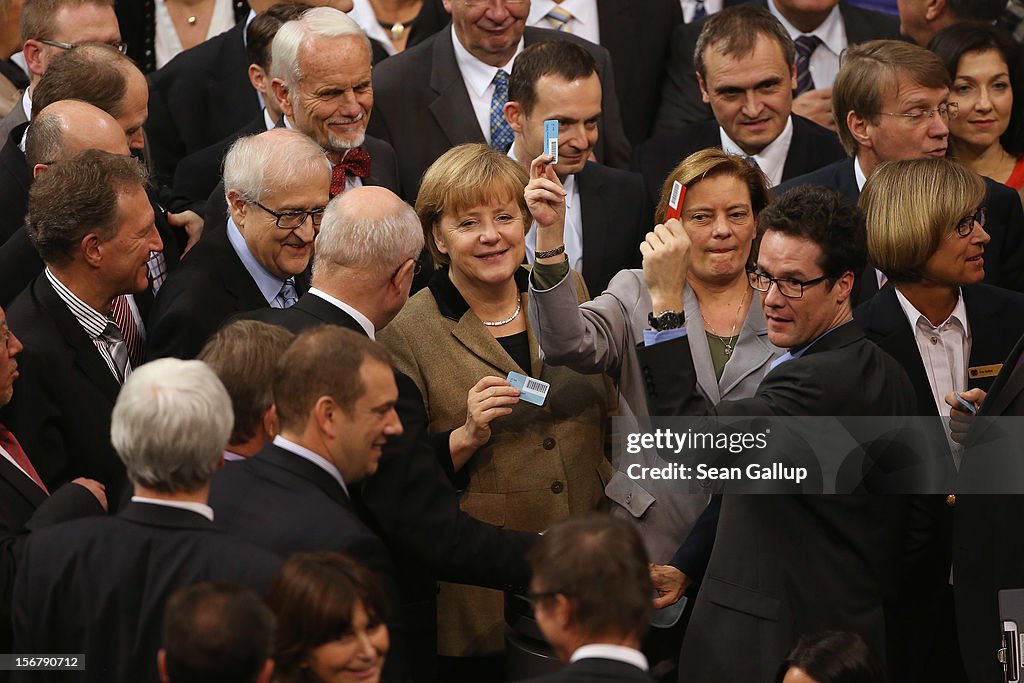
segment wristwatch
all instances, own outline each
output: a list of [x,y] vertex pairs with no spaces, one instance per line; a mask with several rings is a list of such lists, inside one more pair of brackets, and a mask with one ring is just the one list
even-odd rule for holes
[[653,312],[649,313],[648,320],[649,326],[654,330],[661,331],[679,328],[683,326],[685,322],[685,317],[683,312],[678,312],[669,310],[661,312],[657,314]]

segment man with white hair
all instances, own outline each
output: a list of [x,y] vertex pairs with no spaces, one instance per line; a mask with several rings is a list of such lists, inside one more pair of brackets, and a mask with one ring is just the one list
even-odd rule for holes
[[272,87],[284,116],[285,125],[311,137],[324,149],[333,167],[330,196],[364,185],[381,185],[395,192],[400,192],[397,159],[391,144],[365,134],[374,102],[371,75],[372,52],[370,40],[359,26],[343,12],[327,7],[310,9],[298,20],[287,22],[278,30],[272,45]]
[[[131,502],[117,516],[82,519],[35,532],[27,542],[15,585],[14,622],[15,652],[84,653],[86,667],[79,681],[158,681],[157,660],[164,603],[176,589],[201,581],[234,581],[264,592],[280,568],[280,558],[214,528],[212,509],[207,505],[211,478],[218,469],[232,427],[231,399],[211,369],[201,362],[166,359],[142,366],[126,380],[112,414],[111,439],[135,489]],[[49,680],[43,672],[33,671],[21,680]],[[63,672],[48,675],[62,681]]]
[[211,225],[211,232],[191,251],[164,284],[154,303],[147,346],[149,358],[171,356],[194,359],[205,342],[230,316],[258,308],[287,308],[294,304],[309,285],[305,274],[328,199],[331,169],[322,149],[306,136],[290,130],[276,129],[235,141],[225,158],[224,175],[225,193],[230,213],[225,228]]

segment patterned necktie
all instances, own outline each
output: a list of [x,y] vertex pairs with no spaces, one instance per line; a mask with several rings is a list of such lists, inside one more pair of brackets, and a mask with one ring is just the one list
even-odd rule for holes
[[551,28],[557,31],[562,31],[568,33],[572,33],[571,29],[566,26],[573,20],[574,16],[567,10],[557,5],[542,18],[550,24]]
[[490,146],[497,151],[506,153],[512,144],[514,135],[510,125],[505,117],[503,109],[508,99],[508,84],[509,74],[505,71],[499,69],[492,82],[495,87],[490,106]]
[[138,367],[142,361],[142,342],[140,333],[128,300],[128,295],[120,295],[114,299],[111,316],[117,327],[127,351],[132,367]]
[[15,462],[44,492],[49,493],[27,455],[13,434],[2,424],[0,424],[0,446],[12,457]]
[[124,382],[131,373],[131,366],[129,352],[122,333],[119,327],[115,321],[111,320],[108,323],[101,336],[106,343],[115,367],[115,374],[119,383],[123,385]]
[[744,156],[743,158],[745,162],[753,168],[763,172],[756,160],[755,156]]
[[294,278],[290,278],[284,282],[280,291],[271,304],[271,308],[289,308],[297,302],[298,298],[297,290],[294,283]]
[[797,87],[795,92],[797,96],[816,88],[810,71],[810,59],[813,53],[822,43],[821,39],[813,35],[802,35],[795,39],[796,57]]
[[333,198],[344,191],[347,183],[347,176],[352,175],[364,179],[369,177],[371,161],[368,153],[361,147],[356,147],[348,151],[340,162],[332,168],[332,179],[330,187],[330,197]]
[[158,292],[165,280],[167,275],[166,260],[162,252],[152,251],[150,254],[150,258],[147,264],[148,275],[154,295]]

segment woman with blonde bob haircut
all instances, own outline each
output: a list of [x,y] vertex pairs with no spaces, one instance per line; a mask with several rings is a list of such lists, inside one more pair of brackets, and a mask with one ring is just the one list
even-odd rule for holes
[[1024,329],[1024,295],[981,283],[984,277],[984,251],[991,238],[985,230],[986,185],[980,176],[957,162],[942,158],[894,161],[881,164],[870,177],[859,199],[866,218],[869,260],[887,279],[876,295],[858,308],[854,316],[869,338],[902,363],[915,387],[921,414],[950,415],[946,396],[955,390],[971,402],[980,402],[975,389],[988,389],[995,375],[977,369],[1001,364]]
[[[577,304],[578,289],[563,256],[538,260],[531,278],[531,320],[548,362],[563,364],[580,372],[607,372],[618,385],[619,414],[637,423],[627,431],[645,431],[649,414],[643,376],[634,350],[651,326],[650,317],[666,310],[684,313],[689,344],[700,390],[713,402],[751,397],[780,351],[769,343],[759,293],[749,287],[746,271],[756,233],[757,216],[771,200],[764,175],[742,159],[717,149],[705,149],[682,160],[665,181],[655,219],[663,224],[675,180],[686,186],[681,223],[693,243],[682,299],[656,309],[640,269],[620,271],[611,281],[606,291],[591,302]],[[659,565],[653,578],[663,597],[657,604],[664,607],[679,599],[711,549],[678,548],[681,540],[686,539],[709,501],[704,493],[683,493],[676,482],[630,478],[630,468],[664,466],[653,449],[636,453],[614,452],[614,476],[605,493],[615,502],[614,513],[637,522],[652,561]],[[547,250],[563,243],[564,202],[559,203],[559,188],[549,177],[547,198],[553,206],[549,224],[533,213],[538,223],[537,250]],[[543,177],[530,182],[541,186]]]
[[[540,532],[561,518],[597,508],[611,470],[604,456],[605,419],[608,411],[608,393],[601,374],[586,375],[544,363],[527,321],[529,269],[523,267],[526,232],[533,221],[523,193],[528,177],[516,162],[482,144],[467,144],[450,149],[425,171],[415,208],[437,268],[426,288],[414,296],[377,338],[392,352],[395,365],[418,385],[426,407],[429,435],[451,455],[444,462],[462,492],[459,503],[464,511],[482,521],[524,531]],[[495,590],[442,583],[438,599],[438,650],[442,654],[440,680],[501,680],[501,656],[504,641],[503,594]],[[511,371],[551,385],[540,406],[522,400],[506,378]],[[581,279],[573,275],[580,291],[586,293]]]

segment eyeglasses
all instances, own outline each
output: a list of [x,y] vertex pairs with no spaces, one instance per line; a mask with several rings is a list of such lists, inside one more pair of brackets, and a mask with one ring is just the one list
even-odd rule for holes
[[394,279],[394,278],[409,260],[411,260],[414,262],[413,271],[413,276],[417,275],[421,272],[422,268],[422,262],[418,259],[407,259],[401,263],[392,274],[390,279]]
[[[483,6],[490,6],[495,0],[463,0],[463,5],[468,8],[473,8]],[[507,6],[518,7],[528,4],[529,0],[498,0],[499,4],[503,4]]]
[[967,237],[972,233],[976,224],[984,227],[986,220],[986,211],[984,207],[979,207],[975,212],[965,217],[959,221],[956,227],[956,233],[962,237]]
[[296,210],[284,212],[277,212],[272,210],[258,202],[253,201],[250,203],[254,204],[269,214],[274,216],[276,220],[276,224],[278,228],[288,230],[294,230],[300,228],[305,222],[307,217],[311,218],[312,224],[315,228],[320,227],[326,207],[322,207],[310,210]]
[[[66,50],[72,50],[80,45],[45,39],[38,39],[38,43]],[[95,44],[104,44],[112,47],[122,54],[127,54],[128,44],[122,41],[114,41],[107,43],[92,43]],[[82,43],[86,45],[91,43]]]
[[958,103],[950,102],[931,109],[920,108],[914,109],[909,112],[903,113],[880,112],[881,115],[902,117],[914,123],[921,123],[926,117],[930,120],[937,114],[946,121],[950,121],[956,118],[958,111]]
[[750,286],[754,289],[761,292],[768,292],[773,282],[777,287],[780,293],[787,298],[802,298],[805,288],[813,286],[830,278],[825,275],[810,280],[802,281],[791,278],[776,278],[751,268],[746,269]]

